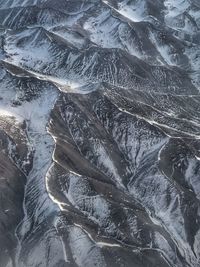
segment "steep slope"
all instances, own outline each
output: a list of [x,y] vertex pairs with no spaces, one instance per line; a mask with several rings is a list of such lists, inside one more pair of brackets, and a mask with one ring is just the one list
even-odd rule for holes
[[200,217],[199,213],[200,203],[200,95],[199,48],[200,6],[197,0],[174,1],[170,0],[155,1],[149,0],[91,0],[87,1],[57,0],[12,0],[0,1],[0,201],[0,267],[84,267],[103,266],[114,267],[198,267],[200,263]]

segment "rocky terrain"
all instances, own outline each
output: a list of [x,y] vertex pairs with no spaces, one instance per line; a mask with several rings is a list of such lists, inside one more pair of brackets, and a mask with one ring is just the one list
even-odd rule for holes
[[178,267],[200,267],[200,64],[200,4],[197,0],[0,0],[0,204],[0,267]]

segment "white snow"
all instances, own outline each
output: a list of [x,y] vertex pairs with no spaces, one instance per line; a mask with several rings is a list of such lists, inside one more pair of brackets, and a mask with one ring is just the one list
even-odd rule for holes
[[78,266],[83,267],[81,266],[94,267],[92,266],[102,267],[106,266],[105,260],[104,257],[101,252],[101,249],[95,245],[92,241],[80,227],[74,226],[75,227],[71,227],[70,231],[69,236],[70,243],[69,244],[71,248],[72,254],[75,261]]
[[[18,121],[23,122],[25,119],[27,126],[27,132],[29,151],[34,151],[33,167],[27,178],[25,190],[25,197],[23,205],[24,213],[24,219],[18,228],[20,235],[24,236],[31,229],[31,220],[40,222],[51,213],[59,210],[58,206],[52,202],[46,190],[45,181],[46,174],[52,162],[52,155],[54,147],[54,141],[46,129],[50,114],[51,111],[58,96],[58,91],[52,86],[43,87],[40,95],[29,102],[24,100],[19,106],[13,106],[12,101],[17,95],[14,84],[8,83],[5,77],[0,86],[0,94],[2,98],[0,101],[0,115],[16,118],[16,124]],[[30,202],[35,202],[34,210],[29,209]],[[37,254],[43,248],[39,248],[32,253]],[[19,254],[20,251],[20,241],[17,250]],[[36,198],[35,196],[35,192],[39,192]],[[21,262],[18,265],[23,266]]]
[[118,4],[118,8],[114,8],[108,1],[104,0],[103,1],[104,3],[109,6],[109,7],[117,12],[126,18],[134,22],[138,22],[146,20],[145,8],[146,2],[143,0],[138,0],[132,5],[128,5],[127,2],[129,1],[125,0],[119,3]]
[[156,36],[152,33],[150,33],[149,36],[150,41],[153,43],[157,50],[160,54],[164,62],[164,63],[162,62],[164,66],[167,62],[168,65],[174,65],[171,59],[170,53],[170,49],[169,46],[168,46],[164,44],[159,44],[156,38]]

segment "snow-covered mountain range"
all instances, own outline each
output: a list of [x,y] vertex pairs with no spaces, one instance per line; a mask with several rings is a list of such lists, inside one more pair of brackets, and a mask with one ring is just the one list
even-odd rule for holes
[[197,0],[15,0],[0,0],[0,267],[196,267],[200,266],[200,4]]

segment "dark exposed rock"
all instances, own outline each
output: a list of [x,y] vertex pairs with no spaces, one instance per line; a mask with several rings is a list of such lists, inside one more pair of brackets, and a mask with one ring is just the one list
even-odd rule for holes
[[198,267],[200,263],[200,170],[200,98],[199,45],[200,13],[198,1],[146,0],[91,0],[87,1],[77,0],[12,0],[6,1],[0,0],[0,267],[105,267]]

